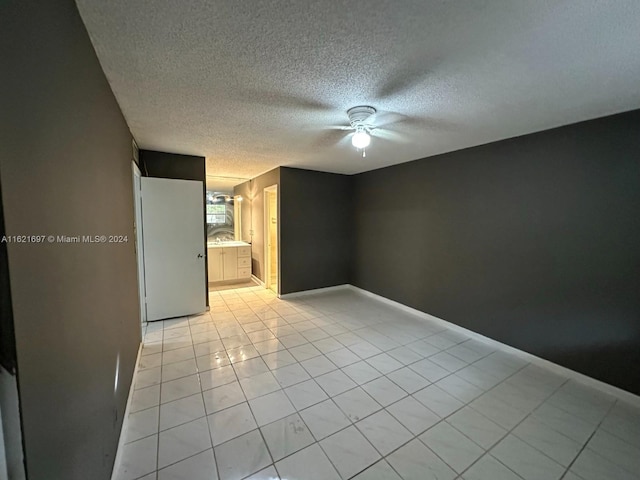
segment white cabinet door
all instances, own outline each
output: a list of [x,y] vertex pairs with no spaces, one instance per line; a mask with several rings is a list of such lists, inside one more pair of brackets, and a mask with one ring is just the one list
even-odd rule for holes
[[202,182],[182,180],[142,177],[141,182],[143,239],[147,313],[147,320],[154,320],[182,316],[205,311],[207,294],[205,282],[203,187]]
[[224,280],[232,280],[238,278],[237,269],[237,247],[226,247],[222,249],[223,251],[224,275]]
[[223,248],[208,248],[208,282],[215,282],[224,280],[223,271]]

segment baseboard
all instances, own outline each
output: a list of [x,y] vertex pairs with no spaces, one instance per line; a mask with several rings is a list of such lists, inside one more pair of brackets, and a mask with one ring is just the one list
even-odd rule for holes
[[119,470],[121,464],[122,456],[126,434],[127,421],[131,405],[138,372],[138,366],[140,361],[143,345],[142,341],[139,346],[135,364],[134,367],[134,371],[129,389],[128,397],[124,413],[121,431],[120,432],[117,450],[112,472],[111,480],[116,480],[116,474]]
[[257,277],[256,276],[252,274],[251,277],[252,280],[257,283],[261,286],[266,288],[265,283]]
[[430,320],[447,328],[461,333],[471,338],[513,354],[531,363],[586,385],[604,393],[611,395],[635,406],[640,408],[640,396],[567,368],[495,340],[463,327],[376,294],[349,284],[348,288],[365,296],[372,298],[418,317]]
[[340,285],[314,289],[302,291],[279,295],[280,299],[288,299],[300,297],[314,294],[331,292],[334,291],[343,290],[352,288],[351,284],[344,284]]

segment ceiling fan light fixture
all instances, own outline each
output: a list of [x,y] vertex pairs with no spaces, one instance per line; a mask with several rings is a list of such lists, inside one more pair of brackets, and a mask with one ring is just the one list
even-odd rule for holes
[[361,130],[357,130],[352,137],[352,144],[355,148],[360,149],[364,149],[370,145],[371,139],[370,135],[363,129]]

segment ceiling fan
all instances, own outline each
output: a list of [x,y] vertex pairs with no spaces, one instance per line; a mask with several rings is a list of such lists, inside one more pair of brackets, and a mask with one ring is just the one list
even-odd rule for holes
[[[371,144],[371,137],[379,137],[391,140],[398,140],[402,138],[399,135],[386,129],[385,126],[404,120],[404,116],[387,113],[382,115],[372,106],[361,105],[350,108],[347,112],[349,119],[349,125],[338,125],[329,127],[330,130],[339,130],[351,132],[345,135],[350,136],[353,147],[362,152],[362,156],[366,158],[366,148]],[[391,115],[394,117],[389,121],[382,122],[382,119]],[[339,141],[345,137],[342,135]]]

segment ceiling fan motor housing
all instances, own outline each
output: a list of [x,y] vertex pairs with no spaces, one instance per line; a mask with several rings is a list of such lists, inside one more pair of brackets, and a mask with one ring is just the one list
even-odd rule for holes
[[351,126],[354,128],[367,126],[366,121],[371,116],[376,113],[376,108],[369,106],[357,106],[352,108],[347,111]]

